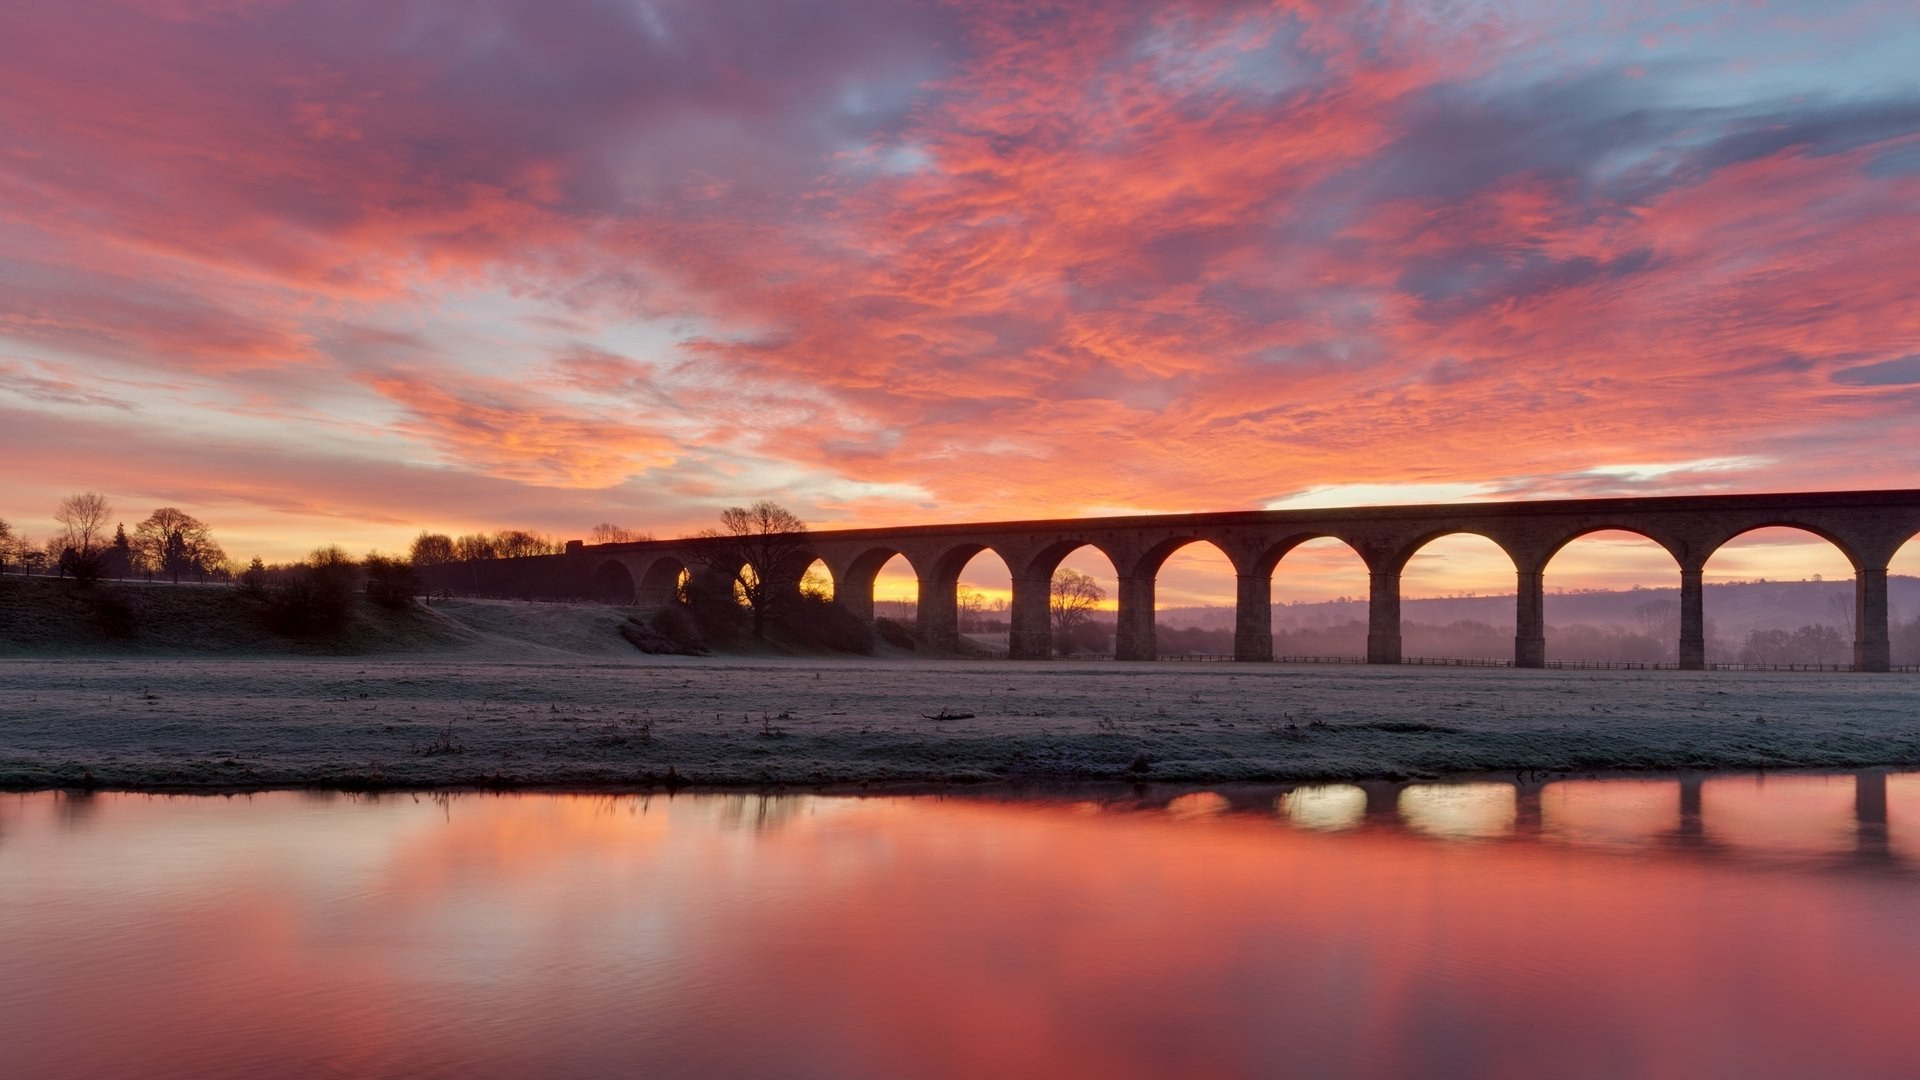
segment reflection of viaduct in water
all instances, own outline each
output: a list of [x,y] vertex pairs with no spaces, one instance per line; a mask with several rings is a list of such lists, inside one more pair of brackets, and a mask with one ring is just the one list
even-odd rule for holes
[[[1831,851],[1841,862],[1893,868],[1904,865],[1890,845],[1886,771],[1866,770],[1853,774],[1852,847]],[[1686,773],[1674,781],[1676,798],[1672,828],[1646,837],[1669,848],[1696,851],[1730,857],[1738,854],[1728,845],[1717,839],[1703,809],[1703,775]],[[1420,825],[1403,805],[1401,795],[1410,785],[1377,781],[1338,785],[1354,792],[1349,816],[1337,822],[1337,827],[1359,827],[1377,830],[1406,830]],[[1513,818],[1504,835],[1522,840],[1543,838],[1548,832],[1541,795],[1551,782],[1524,781],[1513,782]],[[1263,813],[1284,806],[1284,800],[1248,790],[1228,799],[1230,809]]]
[[[1887,566],[1896,551],[1920,531],[1920,490],[1613,499],[1168,515],[827,531],[807,535],[806,551],[777,573],[795,583],[816,557],[827,565],[840,603],[871,619],[875,576],[890,559],[903,555],[919,580],[918,627],[927,639],[947,647],[958,643],[956,588],[960,572],[977,553],[992,550],[1012,575],[1009,654],[1013,659],[1044,659],[1051,654],[1047,596],[1052,573],[1073,550],[1090,545],[1108,557],[1118,574],[1116,656],[1123,661],[1155,659],[1154,597],[1157,572],[1174,552],[1192,543],[1211,543],[1231,561],[1237,577],[1235,657],[1241,660],[1271,660],[1271,578],[1282,559],[1301,543],[1326,536],[1341,540],[1358,552],[1370,572],[1368,662],[1397,664],[1401,658],[1400,576],[1410,559],[1427,543],[1447,534],[1472,533],[1491,539],[1511,557],[1517,573],[1515,665],[1534,668],[1545,664],[1544,576],[1550,561],[1567,543],[1592,532],[1618,530],[1650,538],[1674,557],[1680,577],[1679,666],[1705,667],[1702,569],[1718,548],[1747,531],[1778,526],[1801,528],[1833,543],[1853,565],[1856,583],[1854,665],[1859,670],[1884,671],[1889,667]],[[517,560],[529,574],[556,567],[609,597],[656,605],[669,600],[683,570],[708,564],[712,541],[687,539],[593,546],[570,544],[566,555]]]
[[[1309,828],[1361,828],[1378,832],[1432,832],[1437,822],[1423,821],[1423,809],[1406,804],[1402,796],[1416,784],[1397,784],[1384,779],[1343,783],[1276,790],[1259,786],[1233,787],[1219,795],[1219,807],[1230,813],[1280,813]],[[1829,850],[1830,865],[1862,865],[1892,869],[1914,869],[1892,848],[1887,831],[1887,773],[1877,768],[1853,774],[1853,833],[1850,846]],[[1718,837],[1700,800],[1704,777],[1696,773],[1675,777],[1672,827],[1644,833],[1644,842],[1669,849],[1740,860],[1741,855],[1764,855],[1764,847],[1743,849]],[[1471,828],[1462,834],[1486,840],[1568,840],[1557,835],[1542,806],[1542,794],[1556,782],[1518,779],[1512,785],[1511,819],[1490,830]],[[1287,802],[1304,794],[1320,795],[1319,803],[1338,803],[1331,816],[1315,813],[1316,807],[1297,807]],[[1138,802],[1140,809],[1159,809],[1180,795]],[[1487,788],[1482,784],[1467,784],[1466,788]]]

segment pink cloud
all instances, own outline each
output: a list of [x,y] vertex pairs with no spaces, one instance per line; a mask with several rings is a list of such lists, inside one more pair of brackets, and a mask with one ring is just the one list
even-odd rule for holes
[[[1460,24],[1340,4],[661,5],[653,11],[509,2],[457,9],[230,0],[23,6],[0,19],[0,339],[25,360],[170,379],[172,407],[285,416],[289,445],[322,431],[384,432],[406,457],[527,491],[641,490],[677,508],[776,488],[842,522],[1242,506],[1322,484],[1476,482],[1523,494],[1605,483],[1641,490],[1912,483],[1885,448],[1920,436],[1907,390],[1833,376],[1916,352],[1920,307],[1909,262],[1920,227],[1920,101],[1851,95],[1845,71],[1816,69],[1764,24],[1724,19],[1677,37],[1635,11],[1526,12]],[[1707,99],[1674,61],[1779,54],[1790,97],[1726,73]],[[1732,457],[1783,462],[1768,474],[1596,479],[1595,467]],[[87,408],[45,371],[14,370],[15,395],[38,407]],[[384,513],[359,488],[339,493],[343,515]],[[159,440],[156,425],[132,424],[126,439]]]

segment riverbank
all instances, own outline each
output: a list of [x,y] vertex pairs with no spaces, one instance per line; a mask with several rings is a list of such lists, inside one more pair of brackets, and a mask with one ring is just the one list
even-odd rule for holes
[[295,787],[342,789],[739,787],[1112,781],[1217,782],[1428,778],[1471,773],[1895,767],[1920,766],[1920,678],[1790,673],[1593,672],[1352,666],[618,657],[508,662],[490,656],[402,658],[84,659],[0,661],[0,787],[211,791]]

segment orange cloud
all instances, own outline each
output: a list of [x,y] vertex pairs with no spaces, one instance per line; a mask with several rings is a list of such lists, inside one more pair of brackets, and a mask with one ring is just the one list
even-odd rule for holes
[[[1506,495],[1910,484],[1909,465],[1884,451],[1920,437],[1911,385],[1841,372],[1892,371],[1920,349],[1920,300],[1908,262],[1920,227],[1920,100],[1811,57],[1791,21],[1719,18],[1677,35],[1640,12],[1570,6],[1426,17],[1339,3],[800,5],[747,13],[726,3],[625,9],[517,2],[411,14],[370,2],[197,0],[112,6],[103,1],[9,9],[0,31],[0,340],[25,363],[0,390],[36,409],[110,408],[45,381],[81,368],[165,388],[121,438],[160,446],[168,417],[195,410],[215,432],[271,415],[293,443],[346,437],[367,461],[383,453],[520,486],[530,506],[574,505],[544,491],[605,490],[670,532],[753,495],[782,497],[821,523],[1244,507],[1327,485],[1463,484]],[[1822,31],[1827,45],[1912,33],[1845,3]],[[1748,464],[1696,471],[1625,468],[1704,460]]]

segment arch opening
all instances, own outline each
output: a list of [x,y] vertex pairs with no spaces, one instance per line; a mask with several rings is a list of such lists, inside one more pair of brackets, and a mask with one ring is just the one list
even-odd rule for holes
[[689,568],[677,558],[663,556],[650,563],[637,585],[634,602],[642,607],[657,608],[686,602],[688,581],[692,578]]
[[1920,535],[1905,542],[1889,562],[1888,587],[1888,609],[1890,660],[1895,667],[1920,668]]
[[1302,542],[1288,551],[1279,561],[1271,577],[1272,601],[1269,618],[1275,659],[1361,659],[1367,655],[1369,571],[1361,555],[1345,541],[1332,537],[1319,537]]
[[631,571],[622,563],[616,560],[608,560],[595,569],[590,580],[591,595],[596,602],[630,607],[636,600],[636,587]]
[[798,592],[804,597],[830,602],[836,598],[836,583],[830,570],[824,560],[816,558],[802,571],[797,583]]
[[[934,560],[924,588],[916,587],[916,624],[920,637],[936,649],[977,656],[1006,657],[1010,651],[1012,575],[1002,555],[980,544],[965,544],[946,550]],[[962,631],[964,607],[964,624],[981,629]]]
[[1108,556],[1093,544],[1082,544],[1068,551],[1053,567],[1048,598],[1048,626],[1053,657],[1108,658],[1114,657],[1116,618],[1119,590],[1117,571]]
[[887,618],[904,626],[912,626],[917,620],[919,596],[919,579],[912,564],[903,554],[895,553],[878,568],[872,583],[874,616]]
[[1707,560],[1702,573],[1704,630],[1707,663],[1762,668],[1835,667],[1851,665],[1856,631],[1854,565],[1832,541],[1807,529],[1791,526],[1769,526],[1748,530],[1724,542]]
[[1681,605],[1678,563],[1663,546],[1640,533],[1609,528],[1584,534],[1569,541],[1551,556],[1543,574],[1546,659],[1554,663],[1637,664],[1674,664],[1678,662]]
[[1478,534],[1458,532],[1440,535],[1423,543],[1410,557],[1401,574],[1402,650],[1408,658],[1452,658],[1502,661],[1514,657],[1516,567],[1511,557],[1494,541]]
[[1154,637],[1157,655],[1170,657],[1233,656],[1237,575],[1229,557],[1213,542],[1198,539],[1186,541],[1166,558],[1156,573],[1154,595]]

